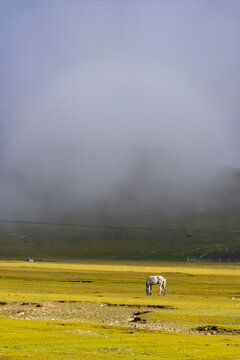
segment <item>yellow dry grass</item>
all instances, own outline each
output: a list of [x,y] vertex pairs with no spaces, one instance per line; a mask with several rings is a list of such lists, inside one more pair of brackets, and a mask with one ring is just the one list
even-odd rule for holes
[[159,274],[163,272],[169,272],[171,273],[180,272],[188,274],[209,275],[224,275],[228,276],[235,275],[240,276],[240,263],[231,264],[225,263],[175,263],[162,262],[160,263],[147,264],[143,262],[139,263],[134,263],[127,262],[123,264],[122,263],[105,261],[100,263],[94,262],[96,263],[82,262],[78,263],[72,262],[42,262],[26,263],[26,261],[0,261],[0,267],[5,267],[9,268],[14,267],[31,269],[52,270],[61,270],[84,271],[100,271],[131,272]]

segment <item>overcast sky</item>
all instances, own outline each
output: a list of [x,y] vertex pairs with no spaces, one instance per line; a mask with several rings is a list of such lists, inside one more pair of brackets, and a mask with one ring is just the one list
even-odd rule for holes
[[30,149],[32,144],[49,142],[71,144],[77,141],[103,147],[114,150],[114,146],[150,145],[234,166],[240,167],[240,121],[239,117],[240,109],[240,1],[176,1],[172,0],[146,1],[132,1],[31,0],[0,0],[0,13],[1,129],[1,141],[7,152],[17,152],[24,146]]
[[[4,214],[17,206],[20,210],[29,205],[31,211],[33,204],[33,193],[38,198],[36,208],[41,208],[41,202],[52,197],[54,204],[64,194],[70,205],[82,199],[109,192],[122,178],[126,179],[129,171],[129,154],[137,148],[156,149],[192,159],[196,165],[188,179],[190,186],[194,183],[195,171],[199,162],[240,167],[240,100],[240,1],[226,0],[207,1],[161,0],[157,1],[71,0],[0,0],[0,163],[1,177],[0,198]],[[175,173],[170,172],[172,179],[176,179],[180,168]],[[164,177],[169,170],[166,165],[164,169]],[[186,181],[180,176],[182,186]],[[210,177],[207,169],[204,177]]]

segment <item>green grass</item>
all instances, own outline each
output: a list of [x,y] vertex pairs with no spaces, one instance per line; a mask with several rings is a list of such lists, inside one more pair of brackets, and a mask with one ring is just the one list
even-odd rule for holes
[[[240,233],[212,232],[196,232],[187,226],[188,231],[192,233],[192,237],[187,237],[186,233],[182,231],[146,231],[105,229],[100,230],[57,226],[19,225],[15,227],[1,224],[0,231],[0,259],[21,259],[31,258],[45,260],[58,260],[65,261],[66,259],[77,260],[81,259],[96,260],[120,260],[125,261],[129,260],[167,261],[186,261],[187,257],[197,257],[207,252],[212,251],[229,249],[235,251],[240,251]],[[176,225],[177,228],[186,228],[181,225]]]
[[[0,359],[78,359],[83,357],[89,359],[205,359],[212,360],[240,358],[239,336],[240,326],[239,320],[240,310],[240,266],[236,264],[160,263],[150,264],[146,262],[79,262],[31,263],[16,261],[0,261]],[[145,279],[149,273],[160,273],[167,277],[167,295],[159,297],[155,286],[152,297],[145,295]],[[159,305],[174,307],[163,309],[145,307],[143,305]],[[140,312],[141,322],[131,322],[133,315]],[[133,307],[109,306],[105,303],[132,305]],[[218,332],[208,330],[211,326],[218,327]],[[204,327],[205,331],[196,331],[200,327]],[[142,305],[141,309],[135,305]]]
[[37,321],[39,322],[12,320],[5,319],[0,322],[1,345],[0,348],[0,359],[21,359],[25,358],[34,359],[77,359],[81,358],[90,359],[179,359],[219,359],[219,354],[221,354],[221,359],[227,359],[231,360],[240,358],[239,351],[239,338],[228,336],[213,336],[173,333],[163,331],[145,330],[139,329],[87,323],[88,322],[77,322]]

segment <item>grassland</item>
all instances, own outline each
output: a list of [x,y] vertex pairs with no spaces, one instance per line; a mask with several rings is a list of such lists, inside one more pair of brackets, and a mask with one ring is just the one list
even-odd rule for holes
[[[147,261],[186,261],[187,257],[198,257],[210,251],[225,251],[226,249],[240,252],[240,232],[215,231],[205,230],[201,232],[195,231],[188,224],[176,224],[169,226],[184,229],[186,231],[131,230],[121,229],[89,229],[67,226],[59,226],[19,225],[1,224],[0,229],[0,259],[13,259],[24,260],[28,258],[32,258],[42,260],[57,260],[66,261],[64,259],[96,261],[94,260]],[[188,232],[192,236],[187,236]]]
[[[150,264],[146,262],[113,262],[107,261],[83,262],[39,262],[29,263],[21,261],[0,261],[0,359],[78,359],[84,357],[88,359],[207,359],[211,360],[222,359],[240,359],[240,268],[238,264],[161,263]],[[162,273],[167,279],[167,296],[157,296],[157,288],[153,288],[153,294],[150,298],[145,295],[145,279],[149,273]]]

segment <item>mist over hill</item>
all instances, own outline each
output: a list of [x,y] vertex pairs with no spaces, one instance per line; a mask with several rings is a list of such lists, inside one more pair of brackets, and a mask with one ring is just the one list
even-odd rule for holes
[[137,147],[115,156],[102,149],[76,157],[72,162],[72,154],[51,151],[48,155],[31,151],[28,155],[24,154],[24,159],[18,158],[18,163],[11,167],[2,161],[1,165],[2,169],[0,177],[0,194],[1,202],[0,215],[2,219],[71,222],[87,224],[138,226],[176,226],[192,228],[208,228],[239,229],[240,201],[240,170],[224,166],[216,165],[154,148]]
[[129,164],[129,169],[128,174],[118,186],[116,192],[113,196],[114,200],[110,197],[110,205],[112,208],[111,214],[116,213],[123,221],[127,222],[131,221],[146,225],[151,224],[158,226],[171,225],[176,225],[194,228],[239,228],[240,202],[240,170],[229,167],[220,166],[211,164],[174,154],[150,149],[140,149],[135,152],[131,162]]
[[[157,1],[68,1],[34,2],[0,1],[2,60],[0,123],[0,219],[130,226],[151,226],[194,229],[239,229],[240,190],[239,101],[240,82],[239,17],[240,4],[235,1],[219,2]],[[117,237],[119,233],[113,233],[112,239]]]

